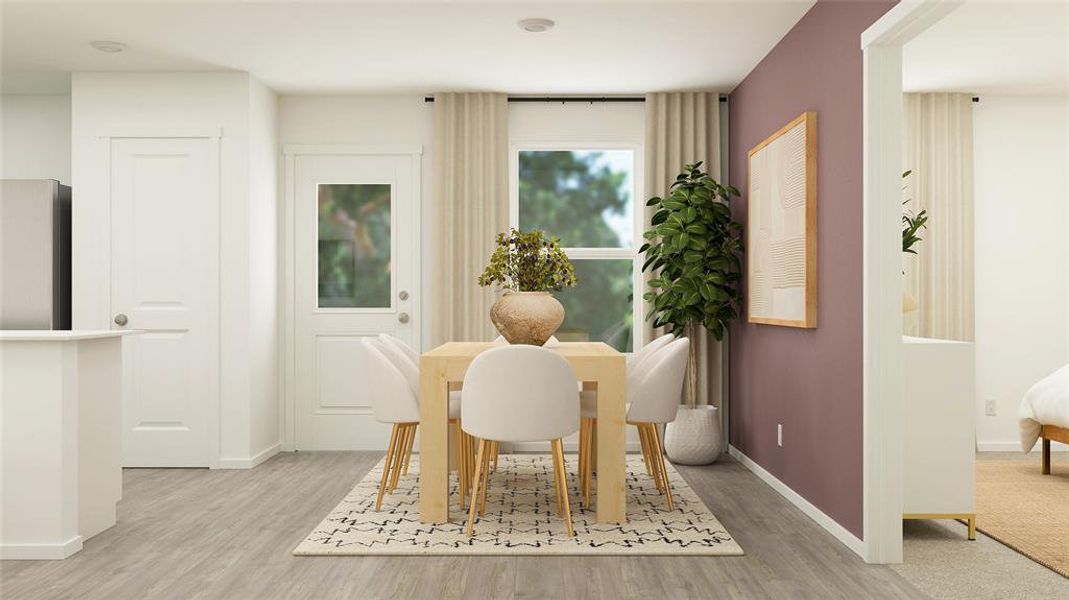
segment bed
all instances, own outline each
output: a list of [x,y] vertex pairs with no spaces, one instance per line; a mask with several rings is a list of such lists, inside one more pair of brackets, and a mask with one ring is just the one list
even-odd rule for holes
[[1029,453],[1038,439],[1042,439],[1042,474],[1050,474],[1050,441],[1056,441],[1069,444],[1069,364],[1034,384],[1023,397],[1018,413],[1022,450]]

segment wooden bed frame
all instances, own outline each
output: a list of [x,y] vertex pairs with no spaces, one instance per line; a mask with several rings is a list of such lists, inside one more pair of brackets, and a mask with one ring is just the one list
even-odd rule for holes
[[1050,444],[1051,440],[1069,444],[1069,429],[1059,427],[1050,425],[1044,425],[1041,430],[1042,446],[1042,474],[1046,475],[1050,473]]

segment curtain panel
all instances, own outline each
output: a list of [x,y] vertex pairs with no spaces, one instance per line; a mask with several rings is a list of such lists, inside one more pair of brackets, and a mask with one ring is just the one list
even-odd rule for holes
[[477,280],[493,250],[496,236],[508,228],[508,152],[506,95],[493,93],[441,93],[434,95],[435,183],[437,210],[433,243],[435,250],[433,288],[435,294],[432,337],[435,345],[448,341],[490,341],[496,334],[488,314],[496,297],[492,289],[478,287]]
[[974,232],[972,100],[969,94],[945,93],[912,93],[904,95],[904,170],[913,172],[903,180],[904,209],[913,216],[926,209],[929,219],[926,227],[917,234],[923,239],[913,247],[917,255],[904,254],[905,290],[915,298],[916,309],[904,314],[904,333],[908,335],[964,341],[974,340]]
[[[647,93],[645,105],[646,124],[644,181],[646,198],[665,195],[684,165],[702,160],[704,169],[716,180],[721,181],[719,94],[710,92]],[[684,400],[698,404],[710,404],[722,408],[723,400],[724,355],[721,343],[716,341],[703,327],[698,326],[687,332],[691,340],[691,351],[684,391]],[[643,274],[642,294],[636,295],[636,300],[644,302],[644,314],[648,314],[650,305],[640,298],[648,289],[649,274]],[[652,329],[650,321],[644,321],[645,340],[651,340],[660,334]],[[648,228],[653,209],[645,206],[645,223]]]

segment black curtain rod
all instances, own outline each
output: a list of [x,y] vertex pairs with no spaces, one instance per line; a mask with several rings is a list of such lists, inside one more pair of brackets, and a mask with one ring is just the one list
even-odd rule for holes
[[[626,97],[608,96],[598,97],[576,96],[511,96],[506,99],[510,102],[537,103],[561,103],[578,102],[589,103],[602,102],[606,103],[621,102],[645,102],[645,97]],[[424,102],[434,102],[434,96],[425,96]],[[727,97],[723,95],[719,97],[719,102],[727,102]]]

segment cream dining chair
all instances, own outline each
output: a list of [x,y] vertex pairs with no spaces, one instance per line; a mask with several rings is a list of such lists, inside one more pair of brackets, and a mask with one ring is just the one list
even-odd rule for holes
[[558,515],[564,518],[568,536],[574,536],[563,453],[562,439],[578,430],[579,401],[575,375],[567,360],[552,351],[530,345],[510,345],[497,347],[481,353],[470,363],[463,382],[462,428],[469,434],[479,439],[467,526],[468,535],[473,536],[476,516],[485,511],[491,443],[549,441],[552,451]]
[[[666,495],[669,510],[675,508],[667,474],[658,426],[675,420],[679,404],[689,352],[689,339],[679,338],[663,346],[642,362],[628,378],[627,387],[628,408],[626,422],[637,427],[644,460],[648,474],[653,478],[657,489]],[[589,406],[584,406],[581,414],[585,427],[581,427],[580,456],[581,486],[585,505],[589,506],[592,472],[593,433],[596,429],[596,410]],[[587,431],[587,435],[582,435],[583,428]]]
[[362,341],[367,359],[367,390],[372,399],[375,419],[382,423],[393,424],[375,506],[376,511],[380,510],[384,493],[395,489],[401,470],[401,464],[404,458],[404,445],[409,429],[414,431],[419,419],[419,410],[418,401],[404,375],[391,361],[384,352],[385,344],[380,341],[365,337]]
[[[500,444],[497,442],[492,442],[489,448],[490,456],[490,472],[496,472],[497,468],[500,449]],[[561,343],[556,336],[551,336],[542,347],[547,348],[557,347]],[[499,335],[491,342],[496,345],[509,345],[509,342],[503,336]],[[577,388],[580,386],[577,383]]]
[[[587,473],[592,473],[596,455],[596,430],[597,396],[595,390],[583,390],[580,396],[582,418],[580,423],[579,458],[579,469],[583,482],[583,503],[587,508],[590,504],[590,479]],[[661,349],[676,339],[675,334],[667,333],[649,342],[638,351],[629,356],[626,365],[626,379],[628,390],[636,383],[638,377],[650,363],[650,359]],[[643,446],[643,457],[646,461],[645,445]],[[652,474],[648,462],[647,471]]]
[[[473,466],[472,449],[473,443],[462,431],[459,424],[461,397],[461,392],[452,390],[449,394],[448,418],[450,424],[454,429],[454,446],[458,475],[458,490],[460,506],[464,507],[466,496],[470,487],[470,474]],[[386,334],[380,334],[377,347],[393,366],[401,372],[412,394],[416,399],[418,408],[420,390],[419,381],[418,353],[402,340]],[[414,446],[414,442],[418,427],[418,413],[416,422],[402,426],[399,457],[400,475],[407,475]],[[391,493],[396,486],[396,476],[387,490]]]

